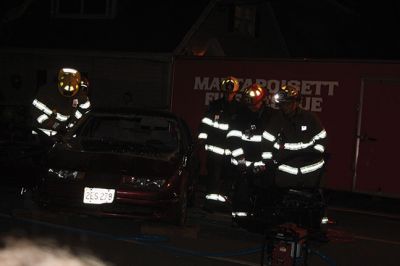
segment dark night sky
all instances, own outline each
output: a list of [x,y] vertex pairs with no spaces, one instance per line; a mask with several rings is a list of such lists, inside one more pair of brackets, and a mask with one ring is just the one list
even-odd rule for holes
[[[29,8],[25,11],[24,15],[3,24],[1,31],[2,35],[0,42],[8,39],[8,44],[26,48],[29,42],[30,47],[40,48],[83,49],[106,50],[124,50],[136,52],[170,52],[177,46],[181,39],[201,13],[208,0],[184,1],[171,0],[161,1],[142,1],[138,7],[138,1],[124,0],[119,0],[115,19],[66,19],[50,17],[50,0],[33,0]],[[22,1],[9,0],[8,2],[0,2],[0,15],[3,19],[7,13],[5,10],[9,10]],[[69,37],[69,41],[65,41]]]
[[380,59],[400,59],[400,38],[397,32],[400,26],[400,1],[387,1],[373,2],[357,0],[313,0],[303,1],[299,0],[287,1],[277,1],[271,1],[276,14],[286,42],[290,44],[291,53],[299,57],[313,55],[313,57],[334,57]]
[[[106,20],[95,21],[91,20],[68,20],[69,29],[64,27],[66,21],[49,19],[49,9],[44,10],[48,16],[34,17],[35,12],[41,11],[44,3],[50,4],[50,0],[34,0],[23,16],[1,25],[0,31],[2,35],[0,41],[11,40],[8,44],[20,46],[27,45],[27,40],[35,40],[30,44],[34,47],[47,48],[74,48],[74,45],[80,48],[119,49],[133,49],[137,52],[171,52],[187,31],[209,0],[184,1],[180,0],[152,1],[143,1],[139,10],[136,1],[118,0],[127,7],[118,11],[118,17],[111,23]],[[342,0],[270,0],[283,35],[289,47],[290,52],[293,57],[335,58],[382,59],[400,59],[400,38],[398,32],[400,25],[400,1],[390,0],[382,1]],[[23,2],[23,0],[0,1],[0,16],[3,20],[8,10]],[[64,43],[55,38],[60,31],[63,35],[71,34],[78,39],[85,40],[102,39],[95,43],[89,41]],[[39,24],[34,26],[26,22],[33,19]],[[255,3],[263,0],[246,0],[241,2]]]

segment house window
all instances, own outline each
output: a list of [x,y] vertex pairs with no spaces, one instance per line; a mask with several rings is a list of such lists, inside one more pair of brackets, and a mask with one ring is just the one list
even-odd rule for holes
[[237,5],[239,6],[235,6],[234,13],[234,31],[239,32],[245,35],[256,37],[257,32],[256,31],[256,6],[250,5]]
[[52,16],[56,18],[61,18],[84,19],[109,19],[115,17],[116,9],[116,4],[117,0],[51,0],[51,8]]

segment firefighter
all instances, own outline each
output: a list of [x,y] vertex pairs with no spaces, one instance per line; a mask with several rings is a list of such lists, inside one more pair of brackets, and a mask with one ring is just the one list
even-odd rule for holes
[[232,203],[232,214],[234,218],[238,216],[247,216],[250,208],[250,200],[255,185],[259,186],[263,179],[259,174],[263,172],[265,165],[263,158],[265,154],[262,143],[263,140],[262,135],[264,130],[275,110],[266,105],[266,91],[260,85],[255,83],[245,90],[242,99],[246,107],[245,111],[240,114],[233,124],[227,135],[230,151],[231,149],[231,163],[236,166],[240,173],[235,181],[233,198]]
[[85,81],[82,82],[82,80],[80,72],[71,68],[63,68],[59,70],[57,81],[57,85],[52,84],[41,87],[32,103],[32,108],[33,128],[34,126],[33,134],[45,134],[50,137],[63,134],[74,124],[75,124],[90,107],[90,102],[84,92],[81,88],[85,86]]
[[206,182],[206,201],[204,206],[206,210],[212,210],[221,203],[222,204],[226,203],[227,199],[226,195],[220,192],[222,182],[225,177],[228,178],[230,168],[229,155],[230,151],[227,149],[226,142],[226,135],[229,129],[231,121],[235,118],[239,109],[241,108],[236,96],[239,91],[239,81],[234,77],[228,77],[221,82],[221,90],[223,93],[223,97],[213,101],[210,103],[209,107],[201,121],[198,138],[201,145],[203,145],[206,152],[206,167],[207,171]]
[[319,185],[321,171],[325,163],[324,156],[326,148],[327,134],[319,119],[314,113],[300,108],[301,99],[300,88],[288,85],[282,87],[274,94],[273,99],[277,105],[280,111],[279,115],[274,116],[274,120],[270,123],[271,127],[266,130],[263,135],[266,140],[273,142],[275,158],[279,165],[277,171],[276,181],[278,186],[291,187],[314,187]]
[[274,185],[282,191],[287,191],[287,189],[293,189],[308,193],[310,201],[316,204],[317,208],[310,214],[309,210],[305,210],[304,217],[297,214],[293,218],[292,222],[305,221],[305,219],[309,219],[310,224],[307,225],[318,229],[321,223],[321,219],[325,212],[322,192],[320,188],[325,161],[325,155],[327,140],[327,133],[316,115],[310,111],[300,108],[301,99],[300,88],[289,85],[284,85],[273,95],[273,99],[277,105],[279,110],[278,114],[271,117],[270,122],[263,133],[264,140],[273,146],[273,160],[276,164],[275,169]]

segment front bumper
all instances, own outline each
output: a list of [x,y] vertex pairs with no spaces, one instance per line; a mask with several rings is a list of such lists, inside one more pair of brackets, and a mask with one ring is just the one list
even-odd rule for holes
[[[43,205],[60,210],[88,214],[104,216],[137,217],[146,217],[161,218],[168,217],[171,209],[175,207],[179,201],[179,197],[178,193],[174,188],[166,189],[161,189],[158,191],[140,191],[129,188],[129,186],[121,186],[113,187],[90,184],[86,184],[79,182],[55,181],[51,180],[41,185],[35,198]],[[111,189],[115,189],[115,196],[113,203],[95,204],[87,204],[83,203],[84,187],[97,187]]]

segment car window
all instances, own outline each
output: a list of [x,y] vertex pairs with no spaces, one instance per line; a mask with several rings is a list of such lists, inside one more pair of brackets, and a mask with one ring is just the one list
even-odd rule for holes
[[166,117],[153,116],[137,115],[132,117],[126,116],[95,116],[88,120],[77,133],[78,137],[89,139],[98,139],[111,141],[112,144],[123,143],[127,145],[131,144],[141,148],[146,147],[149,149],[155,149],[159,151],[172,151],[178,149],[179,137],[180,139],[177,121]]

